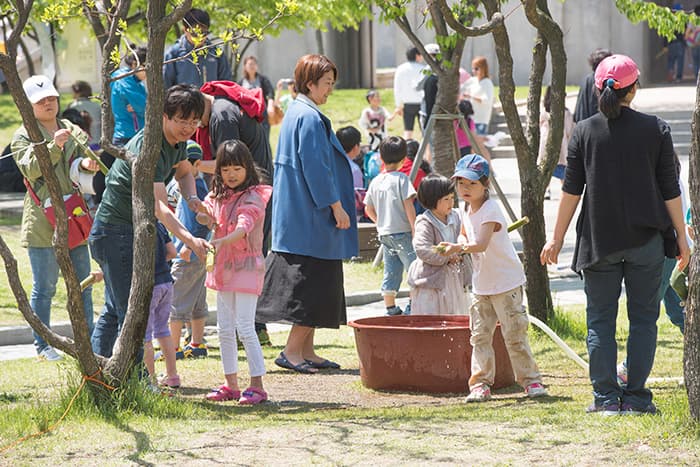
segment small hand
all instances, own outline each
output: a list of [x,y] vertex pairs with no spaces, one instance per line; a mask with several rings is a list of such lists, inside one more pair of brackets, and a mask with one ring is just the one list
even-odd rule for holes
[[131,104],[127,104],[126,108],[128,112],[133,113],[134,111],[133,106],[132,108]]
[[66,129],[58,129],[54,134],[54,142],[59,148],[63,149],[64,146],[70,137],[71,133],[70,130]]
[[99,164],[95,160],[86,157],[81,160],[80,165],[83,169],[92,172],[97,172],[99,169]]
[[101,270],[97,270],[95,271],[91,271],[90,274],[91,275],[94,277],[94,283],[97,283],[102,281],[104,277],[103,273]]
[[186,262],[190,262],[191,261],[191,257],[192,251],[186,246],[182,246],[184,247],[180,250],[179,255],[182,260]]
[[206,209],[200,199],[195,196],[194,196],[186,201],[190,210],[195,213],[206,213]]

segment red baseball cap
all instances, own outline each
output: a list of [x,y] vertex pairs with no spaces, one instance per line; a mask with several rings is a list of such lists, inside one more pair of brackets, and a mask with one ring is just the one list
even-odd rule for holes
[[620,54],[616,54],[608,57],[601,61],[595,71],[595,85],[597,89],[602,90],[605,85],[617,89],[621,89],[630,86],[636,82],[640,73],[636,64],[630,57]]

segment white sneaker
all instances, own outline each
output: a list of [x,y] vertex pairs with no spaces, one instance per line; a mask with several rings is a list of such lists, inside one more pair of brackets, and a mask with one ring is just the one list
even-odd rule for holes
[[537,397],[546,396],[547,392],[541,383],[532,383],[526,387],[526,392],[527,396],[533,398]]
[[491,399],[491,391],[488,385],[482,383],[482,385],[475,387],[466,398],[466,403],[475,402],[482,402],[487,401]]
[[42,350],[39,354],[39,358],[44,360],[51,361],[56,361],[64,359],[53,347],[48,346]]

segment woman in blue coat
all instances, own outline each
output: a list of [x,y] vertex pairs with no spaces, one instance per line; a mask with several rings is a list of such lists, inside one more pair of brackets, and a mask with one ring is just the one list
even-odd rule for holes
[[285,348],[274,362],[279,366],[303,373],[314,373],[323,368],[340,368],[337,364],[317,355],[314,349],[314,333],[316,328],[337,328],[346,321],[342,260],[358,255],[357,219],[347,213],[354,213],[355,203],[351,167],[327,117],[320,112],[318,106],[326,103],[337,78],[337,70],[333,62],[323,55],[307,55],[300,58],[295,67],[294,78],[299,95],[289,108],[282,125],[275,162],[274,179],[275,194],[272,207],[272,247],[266,261],[266,276],[262,294],[258,303],[257,320],[261,322],[279,321],[293,324]]

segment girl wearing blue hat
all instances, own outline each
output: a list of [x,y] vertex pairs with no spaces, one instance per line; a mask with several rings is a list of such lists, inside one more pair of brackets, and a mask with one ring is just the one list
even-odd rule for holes
[[466,202],[462,223],[467,239],[467,244],[441,243],[445,255],[470,253],[473,265],[472,286],[474,301],[470,309],[471,344],[473,348],[471,363],[470,392],[466,402],[481,402],[491,399],[491,389],[495,375],[495,359],[492,341],[497,322],[501,322],[501,329],[517,382],[525,389],[528,398],[547,395],[537,365],[534,360],[527,338],[528,318],[523,302],[523,287],[525,276],[522,265],[508,236],[506,220],[497,203],[489,198],[489,165],[486,159],[476,154],[469,154],[459,160],[452,178],[456,181],[458,195]]

